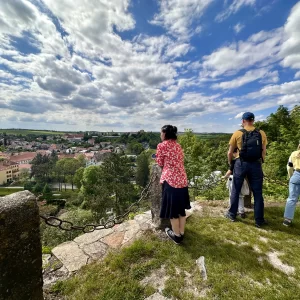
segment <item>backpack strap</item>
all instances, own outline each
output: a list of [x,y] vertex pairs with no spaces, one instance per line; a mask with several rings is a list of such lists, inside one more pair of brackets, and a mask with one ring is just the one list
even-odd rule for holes
[[[247,135],[248,131],[244,129],[240,129],[239,131],[243,133],[242,138],[242,148],[243,148],[244,143],[246,146],[245,141],[246,137],[247,139]],[[242,150],[243,149],[238,149],[240,150],[238,151]]]

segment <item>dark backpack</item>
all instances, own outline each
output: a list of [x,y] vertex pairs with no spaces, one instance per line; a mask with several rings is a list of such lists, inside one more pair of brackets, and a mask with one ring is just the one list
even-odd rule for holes
[[243,132],[242,139],[242,146],[240,150],[239,148],[239,155],[241,159],[242,160],[251,162],[259,160],[262,158],[262,137],[260,131],[256,129],[252,131],[248,131],[244,129],[239,130]]

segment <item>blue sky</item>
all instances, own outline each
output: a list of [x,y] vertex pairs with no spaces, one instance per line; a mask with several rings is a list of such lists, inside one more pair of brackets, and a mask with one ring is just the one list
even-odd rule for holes
[[163,124],[174,124],[181,130],[191,128],[197,132],[232,132],[239,126],[241,114],[246,111],[253,111],[258,120],[263,120],[281,105],[291,108],[300,102],[300,1],[270,0],[74,0],[1,0],[0,5],[0,106],[1,128],[27,128],[65,130],[132,131],[141,129],[158,131]]

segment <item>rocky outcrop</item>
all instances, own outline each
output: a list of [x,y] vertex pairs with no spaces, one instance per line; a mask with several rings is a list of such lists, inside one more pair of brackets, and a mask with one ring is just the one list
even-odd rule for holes
[[[52,250],[52,258],[47,257],[48,261],[53,263],[54,261],[57,266],[59,261],[61,268],[54,268],[50,266],[44,267],[44,278],[45,284],[49,284],[55,282],[56,278],[61,279],[67,277],[78,270],[83,266],[94,261],[103,259],[109,251],[116,249],[125,247],[131,244],[135,240],[141,236],[145,231],[149,230],[156,231],[158,227],[152,221],[152,215],[150,210],[141,214],[135,216],[133,220],[129,220],[110,229],[105,229],[84,234],[78,237],[73,240],[59,245]],[[201,210],[202,208],[198,203],[192,203],[192,208],[188,214],[189,217],[195,210]]]

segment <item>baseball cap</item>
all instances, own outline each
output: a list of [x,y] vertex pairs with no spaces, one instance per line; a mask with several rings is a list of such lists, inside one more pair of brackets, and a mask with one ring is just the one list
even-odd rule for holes
[[250,112],[245,112],[242,117],[243,120],[254,120],[255,118],[254,114]]

